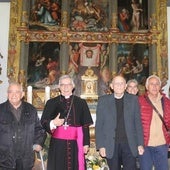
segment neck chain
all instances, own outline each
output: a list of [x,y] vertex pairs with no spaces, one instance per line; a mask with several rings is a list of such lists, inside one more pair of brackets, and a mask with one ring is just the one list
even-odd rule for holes
[[74,95],[71,100],[71,105],[70,103],[69,109],[66,116],[64,120],[64,124],[63,125],[65,130],[66,130],[68,126],[69,126],[67,120],[68,122],[68,118],[70,114],[70,113],[73,103]]

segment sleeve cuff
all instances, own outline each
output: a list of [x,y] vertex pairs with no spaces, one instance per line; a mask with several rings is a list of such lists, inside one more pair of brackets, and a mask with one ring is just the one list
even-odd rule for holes
[[56,124],[55,126],[52,119],[50,122],[50,130],[53,130],[57,128]]

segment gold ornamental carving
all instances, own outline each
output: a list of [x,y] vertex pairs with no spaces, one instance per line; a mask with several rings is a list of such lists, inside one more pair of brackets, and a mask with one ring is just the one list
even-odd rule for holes
[[[72,13],[70,9],[69,9],[72,4],[67,5],[65,4],[64,10],[61,10],[61,26],[59,21],[56,25],[45,25],[42,23],[38,23],[39,28],[44,28],[44,30],[38,29],[30,29],[30,22],[28,14],[32,10],[25,7],[23,10],[24,1],[16,0],[11,0],[10,7],[11,8],[10,15],[9,43],[8,50],[8,64],[7,69],[9,81],[20,81],[26,86],[27,74],[26,67],[24,71],[20,68],[21,64],[20,61],[21,57],[21,53],[22,49],[21,44],[24,43],[28,45],[33,42],[40,42],[44,43],[48,42],[52,42],[61,44],[66,42],[68,44],[74,43],[105,44],[111,45],[128,44],[139,44],[151,46],[154,45],[156,50],[155,57],[156,70],[154,70],[154,73],[160,75],[162,80],[166,82],[168,75],[168,64],[167,27],[167,14],[166,12],[167,8],[166,4],[166,0],[156,0],[154,4],[150,1],[151,6],[154,6],[156,10],[149,16],[148,21],[148,29],[139,31],[131,32],[120,32],[117,26],[118,22],[118,15],[113,10],[108,14],[110,14],[109,21],[110,28],[106,29],[103,31],[81,31],[70,28],[70,18]],[[96,91],[96,84],[97,78],[92,76],[94,79],[89,79],[90,81],[92,80],[94,88],[92,91],[88,90],[87,86],[88,82],[82,85],[83,93],[90,93],[94,98],[98,98]],[[84,74],[81,81],[85,82],[85,81],[88,76]],[[111,61],[115,63],[116,52],[111,55],[115,60]],[[64,74],[68,72],[62,68],[60,74]],[[112,76],[116,74],[116,69],[109,71],[113,72]],[[22,52],[22,54],[26,53],[28,57],[28,51]],[[32,21],[31,25],[34,25],[36,21]],[[66,54],[65,59],[70,57]],[[68,1],[63,1],[64,3],[68,3]],[[80,3],[79,0],[75,2]],[[68,8],[68,11],[65,10]]]

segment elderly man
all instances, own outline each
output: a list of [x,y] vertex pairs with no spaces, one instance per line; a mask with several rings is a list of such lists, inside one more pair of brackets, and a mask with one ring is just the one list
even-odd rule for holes
[[126,83],[125,79],[121,76],[117,76],[113,78],[111,83],[111,87],[115,93],[111,94],[102,96],[98,100],[95,131],[96,133],[96,145],[97,149],[102,157],[106,157],[110,170],[120,170],[122,163],[124,170],[136,170],[136,156],[139,154],[143,154],[143,134],[140,116],[139,105],[137,96],[129,94],[125,92],[126,87]]
[[61,95],[47,101],[46,106],[45,106],[41,120],[43,126],[48,133],[51,134],[51,139],[49,149],[48,157],[47,170],[64,170],[68,169],[81,170],[85,170],[85,155],[88,151],[90,143],[89,126],[93,123],[89,109],[87,104],[85,100],[77,96],[73,95],[73,91],[75,87],[73,80],[69,75],[62,75],[59,80],[59,86],[61,93]]
[[153,165],[154,165],[155,169],[158,170],[168,170],[168,157],[167,159],[168,151],[168,146],[170,143],[170,137],[169,133],[170,123],[170,101],[165,95],[161,93],[161,81],[159,77],[155,75],[152,75],[147,78],[145,86],[146,86],[147,92],[143,96],[139,96],[140,109],[143,128],[144,136],[145,151],[143,155],[140,156],[140,166],[141,170],[151,170]]
[[23,90],[21,85],[17,83],[11,83],[8,88],[8,100],[0,105],[0,170],[32,170],[34,163],[34,153],[33,149],[38,152],[42,149],[42,146],[46,137],[46,134],[42,127],[38,117],[36,109],[30,104],[26,102],[22,101],[24,94]]

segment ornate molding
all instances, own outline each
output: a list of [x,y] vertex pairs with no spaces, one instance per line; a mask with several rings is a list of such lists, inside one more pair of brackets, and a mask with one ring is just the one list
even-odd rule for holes
[[131,43],[150,44],[157,43],[159,36],[160,32],[156,30],[147,31],[145,32],[125,33],[120,33],[119,31],[115,31],[111,30],[107,32],[75,32],[71,31],[65,27],[60,29],[60,31],[32,31],[28,29],[25,27],[18,27],[19,36],[21,41],[28,42],[38,42],[42,41],[47,42],[61,42],[59,43],[66,42],[80,42],[99,43]]
[[[17,80],[20,72],[20,61],[21,41],[26,43],[33,42],[59,42],[60,44],[64,42],[69,43],[75,42],[96,43],[102,43],[117,44],[121,43],[134,44],[143,44],[156,45],[156,58],[157,70],[156,74],[160,75],[162,79],[167,79],[168,75],[168,70],[167,39],[167,25],[166,0],[155,0],[154,3],[150,1],[150,4],[155,5],[154,8],[153,13],[149,15],[149,29],[144,31],[126,33],[124,32],[119,32],[117,25],[117,14],[115,11],[111,11],[111,15],[110,22],[111,28],[106,31],[100,32],[72,31],[69,27],[69,14],[67,11],[68,4],[66,5],[61,14],[62,21],[61,26],[57,25],[56,26],[38,25],[44,28],[43,30],[34,30],[29,27],[28,20],[28,11],[26,11],[21,7],[23,6],[22,1],[16,0],[11,0],[10,25],[9,41],[8,62],[8,76],[10,80]],[[60,71],[64,74],[65,69]],[[30,23],[33,25],[35,23]]]

